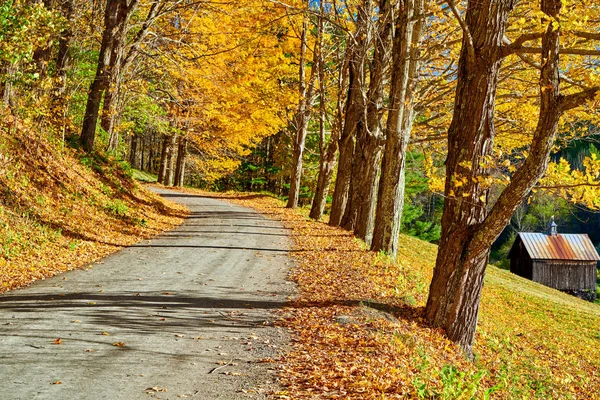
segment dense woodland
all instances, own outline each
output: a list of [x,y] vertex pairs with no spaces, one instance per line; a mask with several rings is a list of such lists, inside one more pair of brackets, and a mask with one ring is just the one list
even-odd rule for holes
[[[471,354],[483,281],[493,243],[500,237],[507,244],[518,230],[543,230],[552,214],[570,230],[598,227],[600,171],[600,155],[594,144],[598,139],[600,7],[595,1],[562,2],[558,0],[499,0],[434,2],[423,0],[275,1],[113,0],[88,2],[76,0],[8,0],[0,4],[0,92],[2,96],[2,129],[9,133],[16,123],[27,128],[32,143],[42,137],[86,154],[104,154],[128,162],[131,167],[155,174],[163,185],[270,191],[286,198],[289,209],[310,204],[310,217],[318,221],[327,213],[329,224],[351,231],[372,249],[396,257],[400,229],[440,245],[425,315],[428,320]],[[497,244],[498,258],[507,250]]]

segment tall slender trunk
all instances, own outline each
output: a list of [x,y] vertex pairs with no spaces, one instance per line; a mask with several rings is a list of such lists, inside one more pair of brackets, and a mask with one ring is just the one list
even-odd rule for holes
[[341,126],[342,122],[342,91],[345,86],[346,68],[341,65],[338,76],[338,91],[335,122],[332,125],[329,141],[326,140],[327,104],[326,77],[325,71],[326,67],[324,60],[323,40],[325,5],[321,1],[320,6],[319,29],[319,46],[321,49],[319,56],[318,72],[319,82],[319,150],[320,154],[319,165],[319,171],[316,188],[311,207],[310,217],[316,220],[320,220],[323,214],[335,165]]
[[371,249],[375,251],[384,251],[394,259],[396,255],[404,202],[406,151],[412,127],[413,117],[413,94],[418,76],[418,65],[419,49],[422,36],[424,5],[424,0],[407,0],[400,8],[397,19],[393,47],[393,67],[390,94],[390,107],[386,129],[386,141],[378,196],[373,239]]
[[187,155],[187,143],[188,139],[184,136],[180,136],[178,140],[178,145],[176,166],[174,182],[174,186],[182,187],[184,184],[185,171],[185,167]]
[[106,5],[104,21],[104,29],[97,68],[95,77],[90,86],[88,96],[80,140],[83,149],[88,152],[93,150],[95,139],[95,134],[98,117],[103,94],[112,80],[115,73],[119,73],[115,69],[116,64],[111,64],[117,60],[113,58],[115,52],[122,48],[129,19],[139,0],[108,0]]
[[107,146],[107,150],[112,151],[116,151],[119,143],[119,133],[115,128],[119,121],[119,116],[120,102],[122,99],[121,86],[123,75],[132,63],[136,56],[141,44],[146,36],[156,17],[158,12],[162,9],[164,3],[160,1],[155,1],[152,4],[144,22],[126,51],[126,29],[120,32],[121,36],[116,42],[111,51],[110,64],[112,71],[107,83],[104,95],[103,109],[101,119],[101,125],[107,134],[109,139]]
[[320,137],[320,159],[318,179],[309,217],[319,221],[323,215],[336,162],[336,155],[338,148],[343,116],[342,113],[342,89],[345,85],[343,76],[347,75],[342,67],[338,81],[339,92],[336,110],[336,119],[332,126],[330,138],[326,148],[324,127],[325,123],[325,102],[321,106]]
[[303,163],[303,157],[306,138],[308,131],[308,126],[312,112],[311,104],[313,99],[315,72],[316,67],[315,63],[318,59],[318,46],[314,50],[313,65],[309,82],[306,82],[306,59],[307,47],[308,17],[304,16],[301,38],[301,45],[299,75],[299,84],[300,98],[297,112],[295,120],[296,133],[294,143],[293,160],[290,178],[290,191],[286,208],[297,208],[301,183]]
[[172,186],[173,184],[174,169],[175,153],[175,149],[176,139],[175,135],[169,135],[167,143],[167,151],[165,165],[165,169],[163,185],[167,186]]
[[[66,116],[67,112],[66,108],[67,106],[64,96],[67,86],[67,71],[70,59],[70,52],[71,42],[73,35],[71,24],[67,24],[66,28],[60,33],[58,44],[58,49],[55,60],[56,78],[56,84],[53,91],[51,107],[51,112],[54,116],[54,121],[62,121],[63,139],[67,128]],[[65,19],[70,21],[73,13],[73,0],[66,0],[61,3],[61,11]]]
[[165,135],[162,142],[161,152],[159,166],[158,175],[157,179],[158,183],[164,184],[167,168],[167,156],[169,149],[170,136]]
[[[139,136],[135,133],[131,135],[129,158],[129,161],[130,165],[133,169],[137,167],[138,149]],[[143,157],[142,159],[142,167],[143,165]]]

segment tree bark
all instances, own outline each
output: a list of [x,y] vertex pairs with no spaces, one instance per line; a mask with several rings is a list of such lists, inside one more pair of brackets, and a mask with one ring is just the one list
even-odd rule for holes
[[169,149],[170,136],[165,135],[163,139],[160,159],[159,166],[157,181],[159,183],[164,184],[167,168],[167,156]]
[[464,35],[459,65],[454,115],[449,131],[445,206],[442,221],[442,237],[426,310],[426,318],[434,326],[443,328],[450,339],[456,342],[471,356],[483,282],[491,245],[509,221],[512,214],[545,172],[560,117],[565,111],[579,104],[577,100],[587,96],[587,92],[566,96],[560,95],[558,62],[560,27],[551,22],[559,19],[561,0],[541,0],[541,9],[548,17],[546,30],[542,38],[542,66],[540,74],[540,111],[529,154],[489,212],[486,207],[487,188],[478,182],[489,173],[482,162],[491,153],[495,131],[493,123],[495,97],[500,64],[503,56],[500,49],[508,15],[514,5],[514,1],[487,0],[478,2],[469,2],[466,17],[466,26],[470,35]]
[[108,0],[106,6],[104,21],[104,29],[97,68],[95,77],[90,86],[83,123],[80,141],[83,149],[87,152],[92,151],[94,145],[96,128],[102,96],[105,91],[114,77],[116,64],[112,63],[117,60],[113,58],[115,52],[122,48],[129,18],[137,4],[139,0],[130,0],[126,1],[118,0]]
[[184,184],[185,171],[185,167],[187,155],[187,137],[183,136],[180,136],[178,142],[177,158],[176,165],[174,182],[174,186],[182,187]]
[[155,1],[151,6],[147,16],[139,31],[137,33],[126,54],[126,37],[127,29],[123,29],[120,33],[121,37],[117,38],[114,46],[111,51],[110,62],[111,73],[108,79],[104,95],[103,110],[101,120],[101,125],[107,134],[109,139],[107,146],[107,151],[116,151],[119,143],[119,134],[115,127],[118,123],[121,95],[121,83],[123,75],[132,63],[136,56],[140,46],[147,34],[155,19],[158,12],[163,4],[159,1]]
[[386,129],[386,141],[385,145],[375,219],[375,225],[371,249],[375,251],[383,251],[393,258],[396,258],[404,201],[406,151],[411,132],[414,112],[413,107],[413,95],[418,77],[418,68],[419,48],[422,35],[424,0],[407,0],[400,9],[396,24],[396,30],[393,46],[393,68],[390,95],[390,107]]
[[300,99],[295,119],[296,133],[294,143],[293,159],[292,168],[290,176],[290,190],[286,208],[297,208],[301,183],[303,163],[303,157],[306,138],[308,131],[308,126],[312,112],[312,105],[316,64],[318,60],[318,45],[315,49],[313,59],[313,66],[308,84],[306,81],[306,57],[307,47],[308,17],[304,16],[301,38],[300,65],[299,66],[299,83]]
[[339,155],[338,166],[329,225],[334,226],[340,226],[346,212],[351,195],[351,184],[353,173],[352,169],[354,156],[355,138],[357,126],[361,120],[361,114],[365,109],[365,100],[366,96],[364,92],[366,79],[365,68],[368,53],[365,39],[371,15],[366,15],[364,5],[358,9],[356,31],[349,42],[351,43],[348,54],[349,82],[344,124],[339,141]]
[[388,0],[381,0],[378,6],[377,31],[373,33],[374,55],[371,64],[369,86],[366,108],[363,114],[364,122],[358,125],[361,129],[357,130],[357,139],[355,148],[353,174],[355,176],[349,217],[344,227],[349,230],[354,230],[355,235],[370,245],[372,239],[377,191],[383,141],[383,134],[381,124],[383,110],[384,85],[387,80],[387,71],[389,64],[389,43],[392,26],[391,21],[391,7]]
[[172,186],[173,184],[174,171],[175,151],[176,138],[175,135],[169,135],[167,143],[167,151],[165,165],[165,174],[163,184],[166,186]]
[[320,220],[323,214],[335,165],[338,146],[339,133],[341,128],[342,118],[342,93],[345,86],[346,69],[341,65],[338,76],[338,92],[336,110],[336,118],[331,128],[331,132],[328,143],[326,139],[327,98],[324,55],[323,46],[324,16],[325,10],[324,2],[320,2],[320,7],[319,30],[319,45],[320,49],[319,56],[318,72],[319,82],[319,144],[320,158],[318,178],[309,216],[313,219]]
[[[129,162],[131,167],[135,169],[137,166],[138,150],[138,146],[139,136],[135,133],[131,135],[131,139],[129,157]],[[142,169],[143,167],[143,158],[142,160]]]

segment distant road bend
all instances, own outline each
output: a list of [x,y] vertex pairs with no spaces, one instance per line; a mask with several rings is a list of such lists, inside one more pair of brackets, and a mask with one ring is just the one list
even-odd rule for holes
[[268,323],[274,319],[273,311],[281,307],[294,287],[285,280],[291,261],[286,257],[291,245],[285,228],[253,211],[222,200],[161,189],[155,189],[163,196],[186,205],[191,211],[189,218],[177,229],[125,249],[95,264],[92,268],[70,272],[0,296],[0,364],[1,398],[6,400],[57,399],[233,399],[262,398],[276,387],[273,364],[259,362],[264,359],[277,357],[287,342],[286,333]]

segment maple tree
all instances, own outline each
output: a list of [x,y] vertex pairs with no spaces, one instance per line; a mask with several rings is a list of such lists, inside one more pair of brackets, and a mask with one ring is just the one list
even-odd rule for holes
[[[561,2],[554,0],[542,0],[539,7],[542,17],[542,30],[532,34],[524,33],[512,43],[507,44],[505,36],[511,11],[516,6],[516,2],[491,0],[480,2],[468,2],[463,27],[463,40],[458,72],[454,113],[448,136],[448,156],[446,163],[445,201],[440,246],[426,310],[427,319],[435,326],[444,328],[449,338],[460,344],[467,354],[471,355],[483,282],[491,245],[506,225],[513,213],[537,182],[545,173],[561,116],[570,110],[594,99],[600,89],[592,87],[565,95],[561,94],[559,58],[563,16]],[[530,51],[541,53],[539,89],[539,114],[528,154],[498,198],[488,210],[489,185],[484,182],[490,172],[485,160],[492,155],[495,132],[495,104],[500,68],[505,56],[522,51],[523,42],[541,38],[541,48]]]

